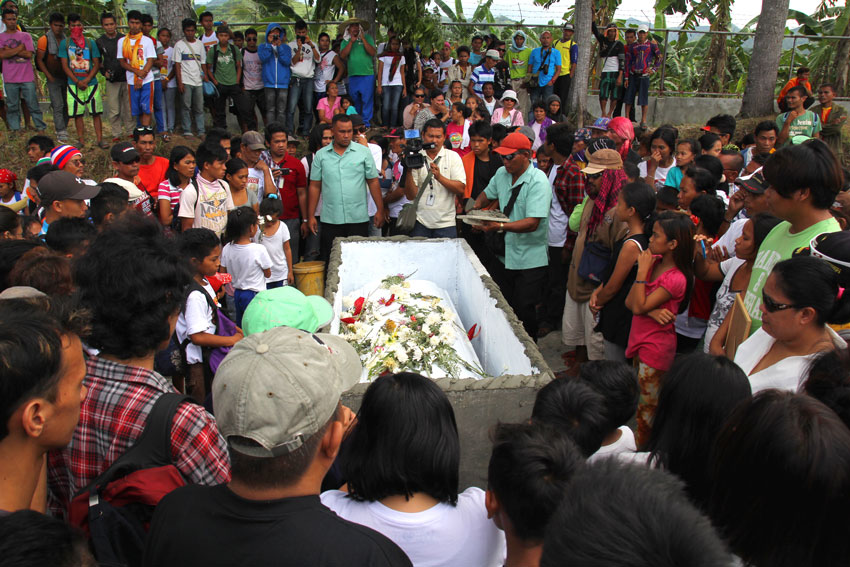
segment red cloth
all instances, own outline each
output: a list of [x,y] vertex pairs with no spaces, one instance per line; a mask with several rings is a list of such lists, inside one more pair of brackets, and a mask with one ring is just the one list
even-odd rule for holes
[[138,187],[152,196],[156,201],[158,197],[158,189],[161,182],[165,180],[165,176],[169,163],[166,158],[155,156],[153,164],[148,165],[140,164],[138,176],[139,180]]
[[[48,453],[48,500],[52,515],[64,518],[71,498],[88,485],[136,442],[143,432],[148,415],[157,399],[162,393],[175,391],[165,378],[154,372],[143,368],[119,364],[99,357],[92,357],[87,360],[86,384],[88,392],[81,406],[79,423],[68,446]],[[228,482],[230,478],[229,459],[225,443],[218,431],[215,420],[200,406],[190,403],[182,403],[175,414],[171,434],[172,439],[171,450],[172,462],[188,481],[193,484],[214,485]]]

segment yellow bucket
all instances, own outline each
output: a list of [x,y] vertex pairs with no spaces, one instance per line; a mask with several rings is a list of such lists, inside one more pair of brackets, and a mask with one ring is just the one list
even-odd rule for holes
[[324,272],[325,262],[321,261],[297,262],[293,267],[297,289],[306,295],[313,295],[324,296]]

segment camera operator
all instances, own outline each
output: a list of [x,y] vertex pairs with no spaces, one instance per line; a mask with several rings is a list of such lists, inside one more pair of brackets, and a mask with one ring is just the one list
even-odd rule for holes
[[[417,222],[410,236],[433,238],[457,238],[455,198],[463,198],[466,184],[466,175],[461,158],[457,153],[444,147],[445,137],[445,126],[443,122],[435,118],[427,121],[423,128],[423,149],[419,152],[424,158],[424,164],[417,168],[410,164],[404,192],[407,199],[414,200],[429,171],[433,173],[431,181],[421,189],[425,192],[420,199],[417,210]],[[439,164],[433,163],[440,157]]]

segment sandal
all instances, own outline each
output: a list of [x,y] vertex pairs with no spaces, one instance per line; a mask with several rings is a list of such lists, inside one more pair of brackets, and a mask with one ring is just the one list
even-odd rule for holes
[[167,143],[171,141],[171,136],[167,133],[163,133],[161,136],[163,142]]
[[104,140],[99,141],[97,144],[100,148],[105,150],[110,148],[110,144]]

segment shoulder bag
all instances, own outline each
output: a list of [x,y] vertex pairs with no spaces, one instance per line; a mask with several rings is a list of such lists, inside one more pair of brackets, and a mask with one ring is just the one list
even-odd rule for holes
[[[395,228],[397,232],[408,234],[412,231],[416,224],[418,205],[426,187],[431,182],[433,174],[429,167],[428,174],[420,185],[416,196],[413,201],[404,205],[403,206],[398,216]],[[438,164],[443,156],[438,156],[433,163]]]

